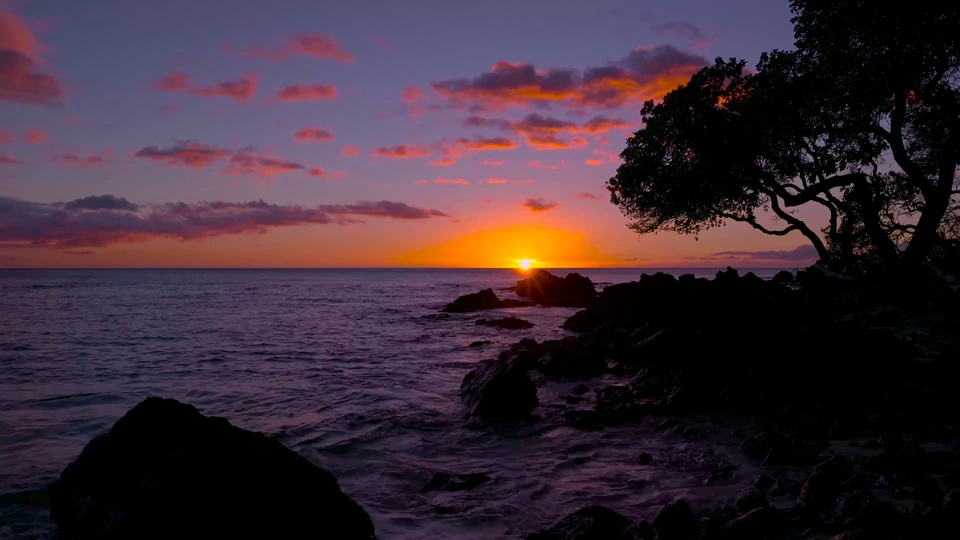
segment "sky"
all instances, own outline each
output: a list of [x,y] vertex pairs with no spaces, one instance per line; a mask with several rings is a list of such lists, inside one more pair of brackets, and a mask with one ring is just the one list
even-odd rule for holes
[[0,267],[510,267],[527,258],[540,268],[604,267],[803,266],[817,258],[801,236],[770,237],[739,224],[711,230],[696,238],[668,233],[638,236],[610,200],[604,184],[616,171],[626,139],[639,128],[642,102],[659,99],[717,56],[745,58],[752,66],[764,50],[792,48],[793,36],[787,1],[615,0],[532,2],[490,0],[483,2],[357,0],[350,2],[209,0],[149,2],[122,0],[0,0]]

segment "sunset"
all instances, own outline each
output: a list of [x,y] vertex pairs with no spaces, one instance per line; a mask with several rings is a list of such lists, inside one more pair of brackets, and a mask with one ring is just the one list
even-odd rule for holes
[[0,540],[326,539],[331,540],[805,540],[960,538],[960,1],[920,0],[904,5],[863,0],[317,1],[0,0]]

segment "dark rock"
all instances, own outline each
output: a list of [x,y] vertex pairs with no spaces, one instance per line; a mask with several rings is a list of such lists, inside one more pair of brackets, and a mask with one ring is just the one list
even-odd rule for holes
[[433,475],[422,491],[425,493],[438,490],[447,491],[458,491],[469,490],[487,483],[491,481],[491,478],[485,474],[479,473],[465,473],[453,475],[443,472],[438,472]]
[[800,491],[798,503],[805,509],[817,510],[830,504],[841,491],[843,482],[852,476],[852,465],[847,459],[841,456],[834,456],[816,467],[814,473],[810,475],[804,483]]
[[518,281],[514,289],[518,296],[529,298],[532,302],[546,306],[579,307],[588,307],[596,301],[597,293],[591,280],[577,273],[572,273],[562,278],[555,276],[544,270],[537,270],[530,277]]
[[590,389],[587,385],[583,384],[579,384],[571,388],[570,393],[576,395],[582,395],[590,391]]
[[746,513],[756,509],[769,506],[769,503],[763,493],[755,489],[749,489],[742,492],[737,498],[735,502],[736,508],[742,513]]
[[773,488],[775,484],[774,479],[769,476],[764,474],[760,474],[757,478],[754,483],[754,488],[762,492],[766,492]]
[[642,464],[648,464],[652,463],[654,459],[652,455],[648,453],[644,452],[645,453],[641,453],[638,457],[638,462]]
[[660,433],[665,432],[678,425],[677,419],[672,418],[665,418],[659,422],[654,428],[654,432]]
[[560,340],[550,340],[543,342],[541,350],[543,355],[538,362],[537,369],[543,373],[550,376],[569,380],[588,379],[603,373],[607,368],[607,364],[603,357],[590,351],[585,347],[575,337],[567,337]]
[[732,476],[735,469],[735,466],[731,464],[723,464],[718,467],[711,470],[710,475],[705,482],[707,485],[716,483],[728,479]]
[[474,348],[482,347],[482,346],[491,344],[493,342],[486,340],[482,340],[478,341],[475,341],[470,343],[468,346]]
[[633,540],[632,522],[624,516],[608,508],[592,504],[586,504],[578,508],[572,513],[564,517],[548,529],[541,530],[522,536],[526,540]]
[[802,486],[798,481],[787,478],[782,478],[777,480],[776,486],[769,491],[770,496],[780,497],[788,495],[794,496],[799,494]]
[[321,535],[326,531],[338,531],[339,538],[374,539],[374,529],[367,512],[341,491],[335,477],[266,435],[237,428],[221,417],[205,417],[195,408],[172,399],[151,397],[137,405],[116,422],[109,432],[93,439],[50,487],[52,520],[58,525],[58,539],[127,538],[152,539],[179,538],[290,538]]
[[765,458],[773,447],[782,444],[783,437],[778,434],[770,432],[760,432],[758,435],[751,436],[744,440],[741,446],[742,452],[751,458],[760,459]]
[[595,390],[596,400],[594,408],[597,413],[602,416],[610,422],[620,422],[635,419],[639,409],[638,409],[633,391],[629,387],[622,385],[613,385]]
[[829,527],[844,529],[859,529],[877,531],[883,531],[896,526],[901,517],[896,509],[885,503],[879,501],[865,490],[851,493],[844,493],[839,496],[836,501],[822,512],[820,516],[824,524]]
[[692,540],[699,537],[700,527],[700,521],[684,499],[678,499],[663,507],[653,520],[653,526],[660,540]]
[[776,509],[772,507],[762,507],[753,510],[728,522],[723,526],[715,537],[719,540],[765,540],[777,538],[790,527],[788,519]]
[[562,417],[569,422],[572,426],[576,428],[590,431],[594,431],[603,429],[605,425],[603,417],[593,410],[571,409],[563,413]]
[[453,302],[447,305],[442,311],[446,313],[463,313],[481,310],[527,306],[532,305],[528,302],[524,302],[510,299],[502,300],[497,297],[493,290],[488,288],[475,293],[464,295],[459,297]]
[[483,325],[499,329],[518,330],[533,328],[534,324],[528,321],[514,317],[508,317],[500,319],[493,319],[489,320],[485,319],[479,319],[474,323],[478,325]]
[[708,518],[704,526],[705,537],[709,538],[713,538],[723,526],[740,515],[736,508],[727,505],[723,505],[715,508]]
[[870,450],[877,449],[881,446],[880,442],[874,439],[870,439],[862,443],[862,448]]
[[934,478],[930,477],[926,477],[919,480],[915,486],[911,489],[909,494],[910,498],[921,501],[928,504],[936,504],[943,500],[946,493],[940,486],[938,481]]
[[792,272],[783,270],[785,271],[780,271],[772,278],[772,282],[776,283],[785,284],[789,284],[794,282],[794,276]]
[[483,361],[465,376],[461,385],[460,393],[471,415],[514,417],[526,414],[538,403],[536,387],[527,373],[538,353],[540,347],[534,339],[524,339],[499,355],[497,359]]

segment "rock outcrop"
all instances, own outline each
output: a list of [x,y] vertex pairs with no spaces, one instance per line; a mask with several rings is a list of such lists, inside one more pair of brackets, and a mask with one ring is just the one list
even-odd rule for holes
[[493,291],[494,290],[488,288],[475,293],[464,295],[459,297],[443,309],[443,312],[450,313],[465,313],[475,311],[493,309],[531,306],[530,302],[521,301],[510,299],[499,299]]
[[513,289],[518,296],[529,298],[534,303],[546,306],[571,307],[589,307],[595,302],[597,295],[595,288],[591,280],[577,273],[572,273],[562,278],[555,276],[544,270],[536,270],[530,277],[518,281]]
[[137,405],[116,422],[110,431],[93,439],[50,487],[52,520],[57,524],[59,540],[86,539],[255,538],[320,538],[371,539],[376,537],[369,515],[340,489],[335,476],[265,435],[235,427],[224,418],[203,416],[195,407],[170,399],[151,397]]

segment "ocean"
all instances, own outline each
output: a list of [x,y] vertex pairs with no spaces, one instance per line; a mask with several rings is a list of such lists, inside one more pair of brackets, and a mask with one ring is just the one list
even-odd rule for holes
[[[526,307],[431,318],[457,296],[490,287],[503,298],[522,273],[508,269],[322,269],[310,270],[0,270],[0,538],[46,538],[54,529],[40,495],[92,437],[109,429],[123,413],[149,395],[171,397],[192,404],[205,414],[223,416],[239,427],[264,432],[336,475],[343,490],[368,510],[380,538],[503,538],[545,527],[586,501],[606,505],[632,518],[649,517],[660,506],[681,495],[696,506],[732,500],[757,474],[734,445],[710,438],[710,452],[739,466],[734,481],[704,487],[702,472],[639,466],[636,458],[642,451],[657,455],[686,443],[643,424],[613,427],[595,432],[577,430],[564,423],[560,395],[577,383],[538,382],[541,401],[533,421],[491,424],[466,417],[458,393],[462,377],[478,363],[522,338],[557,339],[570,334],[559,327],[577,309]],[[488,474],[494,481],[471,491],[423,493],[423,487],[435,472]],[[658,269],[578,269],[601,287],[632,280]],[[476,319],[509,315],[534,322],[531,330],[499,330],[473,324]],[[712,277],[718,269],[663,270]],[[594,389],[616,381],[602,376],[587,383]],[[771,277],[779,269],[753,269],[761,277]],[[491,342],[481,347],[468,346],[481,339]]]

